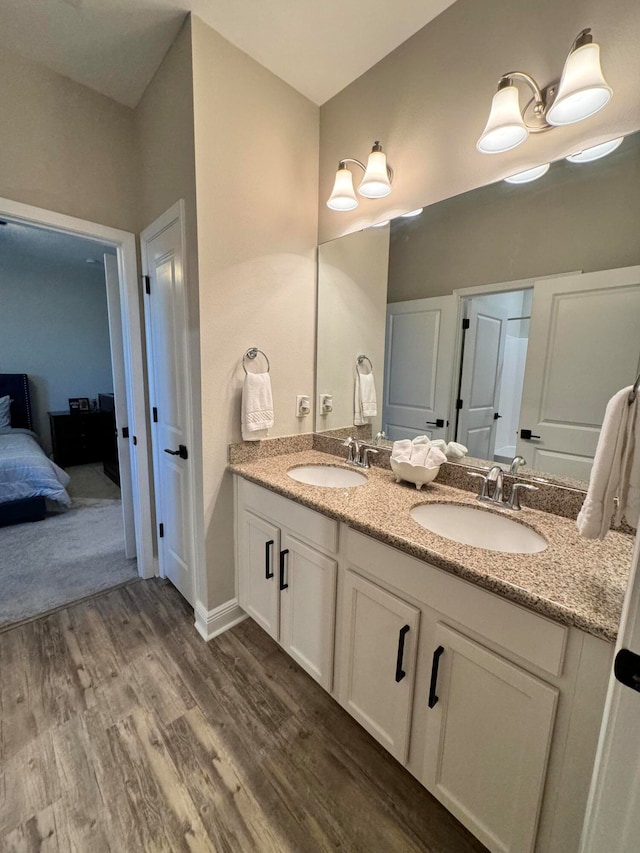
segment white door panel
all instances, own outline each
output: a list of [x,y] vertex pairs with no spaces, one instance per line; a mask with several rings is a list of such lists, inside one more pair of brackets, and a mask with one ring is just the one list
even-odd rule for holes
[[[456,310],[455,296],[446,296],[391,304],[387,306],[387,327],[386,331],[383,429],[392,440],[426,434],[433,438],[447,437],[447,421],[450,404],[455,336]],[[438,428],[434,423],[440,418],[444,425]]]
[[520,422],[520,430],[528,428],[535,437],[529,440],[518,437],[517,453],[525,456],[532,467],[552,473],[573,471],[577,478],[588,480],[607,402],[617,390],[633,382],[640,364],[640,266],[535,282]]
[[152,428],[157,519],[159,527],[158,551],[161,576],[167,576],[190,603],[194,604],[194,553],[192,527],[192,464],[189,454],[191,430],[188,389],[189,385],[186,287],[183,270],[182,224],[180,215],[162,217],[142,234],[143,267],[150,280],[149,294],[145,298],[147,326],[151,405],[154,413]]

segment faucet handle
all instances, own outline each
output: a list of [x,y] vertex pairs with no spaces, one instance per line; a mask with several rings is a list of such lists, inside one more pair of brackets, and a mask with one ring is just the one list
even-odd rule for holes
[[478,500],[486,499],[487,495],[488,480],[488,476],[483,475],[477,472],[467,470],[467,475],[474,478],[482,480],[482,483],[480,491],[478,495]]
[[510,497],[509,501],[507,505],[509,509],[516,510],[521,510],[522,508],[520,501],[520,490],[534,491],[538,491],[538,488],[529,484],[520,482],[517,482],[512,485]]
[[375,457],[379,455],[379,451],[371,446],[366,446],[362,448],[361,459],[363,468],[370,468],[369,457],[372,453]]

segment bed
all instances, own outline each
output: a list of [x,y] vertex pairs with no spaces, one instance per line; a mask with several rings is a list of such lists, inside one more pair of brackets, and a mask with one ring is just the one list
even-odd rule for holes
[[0,416],[5,415],[0,422],[0,527],[20,523],[45,519],[46,499],[54,500],[60,508],[69,508],[72,502],[65,488],[69,481],[69,476],[45,455],[33,430],[32,413],[27,374],[0,374],[0,403],[4,398],[9,397],[8,414],[5,400],[4,409],[0,408]]

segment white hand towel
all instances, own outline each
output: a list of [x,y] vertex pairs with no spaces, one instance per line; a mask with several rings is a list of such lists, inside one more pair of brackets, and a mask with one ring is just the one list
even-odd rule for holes
[[438,467],[448,460],[443,452],[438,448],[432,445],[430,448],[424,463],[426,468],[433,468]]
[[412,440],[413,445],[418,445],[422,444],[431,445],[434,443],[425,435],[421,435],[416,437]]
[[637,526],[638,491],[640,487],[640,463],[637,458],[640,453],[639,420],[637,414],[638,400],[629,406],[628,399],[631,386],[616,393],[607,404],[602,428],[598,442],[587,495],[577,519],[579,533],[586,538],[604,538],[609,528],[615,509],[615,498],[619,497],[620,504],[615,518],[625,518],[633,526]]
[[438,449],[446,455],[447,442],[442,439],[438,439],[431,441],[430,446]]
[[373,373],[365,374],[361,374],[356,370],[354,397],[354,425],[363,425],[367,423],[367,418],[375,417],[377,414],[377,401]]
[[468,454],[468,448],[461,444],[453,441],[448,443],[444,452],[447,457],[451,459],[460,459]]
[[391,458],[398,462],[411,462],[412,446],[412,442],[408,439],[395,441],[392,448]]
[[417,466],[425,466],[427,457],[430,452],[430,445],[422,444],[417,445],[412,445],[411,459],[410,460],[411,464]]
[[274,426],[274,415],[270,377],[269,373],[246,373],[243,385],[241,419],[242,437],[244,441],[256,441],[267,437],[269,428]]

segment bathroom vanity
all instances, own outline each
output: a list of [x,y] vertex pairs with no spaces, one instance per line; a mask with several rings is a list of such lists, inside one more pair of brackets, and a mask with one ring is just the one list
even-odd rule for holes
[[630,537],[612,532],[603,543],[581,540],[571,519],[527,509],[518,518],[545,538],[549,547],[537,554],[499,553],[454,542],[427,531],[409,516],[412,507],[432,501],[476,506],[473,494],[435,483],[422,492],[395,482],[390,470],[371,468],[363,485],[347,488],[324,488],[294,481],[287,472],[298,465],[342,465],[340,458],[311,450],[230,466],[235,475],[238,602],[245,611],[491,851],[577,852],[632,544]]

